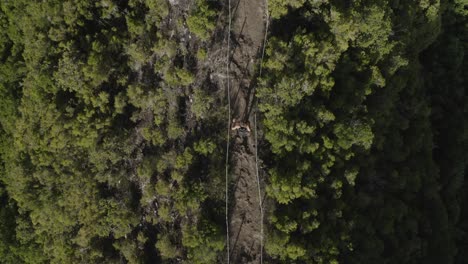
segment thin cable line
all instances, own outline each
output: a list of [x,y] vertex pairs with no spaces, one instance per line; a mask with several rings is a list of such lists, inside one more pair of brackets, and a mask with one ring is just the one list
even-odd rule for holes
[[268,0],[265,0],[266,17],[266,21],[265,32],[264,38],[262,51],[260,65],[259,73],[259,77],[261,77],[262,76],[263,62],[266,46],[268,30],[269,28],[269,19]]
[[260,213],[261,222],[260,225],[260,262],[262,264],[263,262],[263,238],[264,234],[263,227],[263,219],[264,215],[263,212],[263,208],[261,192],[260,181],[258,165],[258,153],[257,136],[257,132],[256,111],[254,114],[254,118],[255,134],[254,132],[255,138],[255,154],[256,174],[257,180],[258,194]]
[[[260,226],[260,264],[263,264],[264,230],[264,218],[263,205],[261,191],[259,172],[258,165],[258,157],[257,122],[258,99],[256,102],[254,115],[255,137],[255,155],[256,175],[257,179],[258,195],[261,221]],[[261,56],[259,74],[259,79],[262,76],[263,62],[265,51],[266,46],[269,23],[268,0],[265,0],[266,21],[265,32]]]
[[230,87],[230,44],[231,22],[231,0],[228,0],[228,25],[227,48],[226,70],[227,78],[227,88],[228,110],[227,135],[226,151],[225,170],[225,210],[226,232],[226,238],[227,260],[227,264],[230,264],[230,247],[229,224],[229,205],[228,201],[229,197],[229,175],[228,171],[229,159],[230,132],[231,120],[231,110]]

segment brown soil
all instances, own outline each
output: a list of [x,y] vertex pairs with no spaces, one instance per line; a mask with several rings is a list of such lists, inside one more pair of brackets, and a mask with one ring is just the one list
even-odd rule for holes
[[[254,81],[260,60],[260,54],[265,32],[265,11],[264,0],[231,0],[232,21],[230,54],[231,54],[229,75],[232,118],[245,122],[249,121],[253,132],[245,135],[241,135],[235,131],[231,133],[231,146],[229,154],[230,158],[229,162],[231,187],[229,191],[229,212],[230,258],[232,264],[243,264],[260,263],[261,214],[259,200],[255,161],[255,142],[254,137],[255,129],[253,119],[252,101],[254,93]],[[205,74],[208,73],[209,82],[220,92],[227,92],[226,85],[228,75],[226,71],[227,40],[226,35],[228,22],[226,14],[222,14],[219,18],[216,32],[209,48],[209,55],[207,59],[200,67],[197,82],[203,83]],[[227,95],[218,94],[219,98]],[[260,175],[264,175],[260,169]]]
[[[230,175],[234,185],[231,190],[230,211],[230,224],[229,228],[230,234],[231,263],[260,263],[261,213],[259,205],[259,199],[255,161],[254,131],[246,136],[233,132],[234,137],[230,161],[231,171]],[[232,2],[232,11],[233,17],[231,37],[232,48],[231,71],[231,97],[233,118],[250,121],[253,130],[252,108],[251,110],[253,94],[252,80],[255,75],[255,71],[260,60],[259,55],[263,41],[265,26],[265,9],[263,1],[240,0]]]

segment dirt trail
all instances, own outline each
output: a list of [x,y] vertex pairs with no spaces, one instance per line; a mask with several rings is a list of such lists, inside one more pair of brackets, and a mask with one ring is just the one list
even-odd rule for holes
[[[231,190],[230,211],[230,235],[231,263],[241,264],[260,263],[261,213],[260,212],[256,172],[255,159],[255,147],[254,134],[240,135],[233,132],[233,141],[230,164],[231,168],[231,178],[234,183]],[[251,106],[253,95],[252,81],[259,62],[259,54],[263,41],[265,26],[265,10],[264,1],[240,0],[232,2],[232,12],[233,16],[231,38],[232,47],[231,70],[231,97],[233,118],[249,121],[254,130]]]
[[[229,193],[229,213],[230,259],[232,264],[255,264],[260,263],[261,227],[261,212],[259,206],[258,190],[255,159],[255,151],[254,126],[251,105],[254,91],[253,83],[260,60],[260,56],[265,30],[265,23],[266,19],[264,1],[260,0],[231,0],[232,21],[230,54],[231,54],[229,75],[226,71],[226,41],[227,17],[220,16],[217,32],[210,48],[210,56],[203,66],[209,74],[210,83],[217,88],[216,90],[222,92],[226,91],[226,83],[228,75],[230,82],[230,93],[232,118],[240,119],[244,122],[249,121],[252,128],[252,133],[245,135],[240,135],[235,132],[231,133],[231,145],[229,153],[230,159],[229,163],[230,169],[229,177],[232,184]],[[206,79],[202,76],[205,70],[201,70],[197,80],[202,82]]]

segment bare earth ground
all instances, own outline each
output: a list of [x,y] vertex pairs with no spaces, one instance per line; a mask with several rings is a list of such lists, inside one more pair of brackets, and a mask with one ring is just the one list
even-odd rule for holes
[[[252,133],[245,135],[240,135],[235,132],[231,133],[231,145],[229,154],[230,178],[231,184],[229,192],[229,212],[230,258],[232,264],[247,264],[260,263],[261,214],[259,200],[255,161],[255,146],[252,101],[254,90],[253,80],[257,72],[260,61],[260,54],[265,32],[265,8],[263,0],[231,0],[232,21],[230,55],[230,92],[232,117],[250,122],[252,129]],[[226,36],[228,22],[226,14],[222,14],[218,19],[218,28],[209,50],[209,56],[199,71],[200,75],[196,78],[201,84],[205,79],[203,74],[209,73],[209,83],[215,87],[214,91],[221,92],[227,92],[226,83],[227,79],[226,66],[227,45]],[[264,195],[263,186],[261,182],[262,198]],[[217,94],[222,98],[223,94]],[[259,170],[260,175],[264,174]]]
[[[230,206],[230,224],[229,228],[230,234],[231,263],[260,263],[261,214],[259,204],[259,198],[255,162],[255,147],[254,134],[243,136],[234,132],[232,136],[234,137],[230,161],[231,171],[230,175],[234,185],[230,191],[231,195]],[[232,2],[232,11],[233,17],[231,37],[232,48],[231,69],[231,97],[233,118],[240,118],[250,122],[254,130],[251,108],[253,93],[252,80],[260,60],[258,55],[262,46],[265,27],[265,12],[264,1],[239,0]]]

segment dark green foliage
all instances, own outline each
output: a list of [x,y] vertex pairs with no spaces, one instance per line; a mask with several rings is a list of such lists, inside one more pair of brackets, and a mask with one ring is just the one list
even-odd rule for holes
[[[276,202],[275,211],[269,216],[270,230],[266,248],[273,259],[279,259],[281,263],[346,263],[464,263],[456,255],[461,253],[467,236],[457,234],[461,219],[460,212],[467,205],[458,197],[462,196],[467,153],[460,147],[466,143],[464,124],[466,116],[463,73],[466,69],[464,58],[466,44],[466,14],[460,12],[462,3],[454,2],[348,1],[270,1],[274,32],[269,41],[265,74],[258,91],[265,119],[266,139],[271,145],[268,193]],[[274,28],[289,22],[293,25],[284,30]],[[447,32],[440,34],[441,25]]]
[[[19,1],[3,1],[0,5],[0,155],[0,204],[0,263],[119,263],[125,260],[129,263],[154,263],[162,259],[181,259],[203,263],[199,254],[201,245],[185,244],[184,228],[190,226],[192,232],[211,245],[202,247],[210,252],[208,258],[214,262],[224,245],[217,222],[208,224],[201,209],[207,198],[206,190],[217,189],[219,182],[204,186],[198,184],[201,169],[208,172],[216,163],[199,162],[206,157],[219,156],[219,150],[214,147],[219,139],[208,138],[201,134],[194,134],[188,140],[181,115],[194,116],[184,101],[188,101],[190,86],[194,79],[192,68],[179,62],[188,48],[180,45],[180,34],[170,33],[169,2],[160,0],[144,1],[51,1],[41,2]],[[217,119],[198,106],[205,121],[217,123]],[[201,5],[197,12],[210,14],[205,21],[210,23],[214,13]]]
[[[224,93],[215,89],[203,67],[211,62],[213,47],[221,46],[208,40],[219,41],[216,21],[221,11],[222,2],[195,0],[186,5],[179,1],[154,0],[50,1],[0,1],[0,263],[221,263],[225,247],[224,228],[224,176],[225,110]],[[464,0],[418,1],[361,0],[357,1],[270,0],[269,5],[272,18],[262,78],[254,81],[261,112],[261,160],[266,173],[267,204],[271,206],[266,218],[266,261],[273,263],[359,264],[364,263],[465,263],[467,258],[468,207],[466,192],[467,133],[466,102],[467,5]]]
[[214,20],[216,13],[214,9],[210,5],[212,1],[202,0],[195,0],[194,2],[196,6],[195,7],[193,12],[187,18],[187,25],[189,29],[194,35],[202,40],[207,40],[210,36],[211,32],[214,30],[215,26]]

